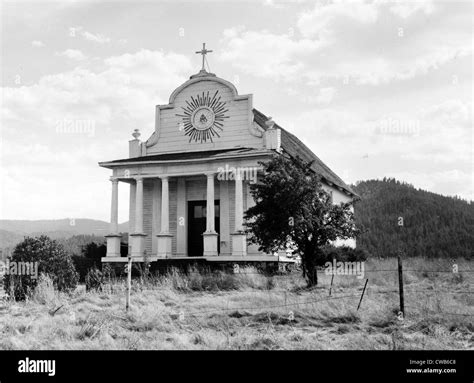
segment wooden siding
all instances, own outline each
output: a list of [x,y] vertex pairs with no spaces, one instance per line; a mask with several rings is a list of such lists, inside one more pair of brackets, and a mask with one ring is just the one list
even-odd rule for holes
[[[239,147],[253,147],[260,148],[264,146],[263,138],[254,136],[249,133],[249,126],[252,122],[251,120],[252,111],[251,98],[247,98],[235,100],[232,92],[226,85],[216,82],[208,81],[204,81],[189,85],[178,94],[172,108],[160,107],[159,110],[158,130],[159,134],[158,142],[153,146],[147,149],[147,155],[170,152],[199,151]],[[220,137],[215,137],[213,143],[189,142],[189,136],[186,136],[184,131],[179,129],[182,118],[175,114],[182,114],[182,108],[187,106],[186,102],[192,97],[208,92],[212,96],[217,90],[222,102],[226,100],[226,116],[230,116],[224,120],[223,132],[219,132]]]

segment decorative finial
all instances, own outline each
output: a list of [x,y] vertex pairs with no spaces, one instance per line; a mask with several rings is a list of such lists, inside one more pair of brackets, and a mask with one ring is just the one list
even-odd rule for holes
[[201,51],[197,51],[194,53],[199,54],[203,55],[202,56],[202,67],[201,71],[205,71],[205,57],[207,53],[210,53],[214,51],[210,50],[207,50],[206,47],[206,43],[203,43],[203,47]]
[[133,133],[132,132],[132,136],[136,139],[138,139],[141,135],[140,131],[138,130],[140,129],[135,129]]
[[273,129],[275,123],[272,119],[272,117],[267,117],[269,118],[265,121],[265,125],[270,129]]

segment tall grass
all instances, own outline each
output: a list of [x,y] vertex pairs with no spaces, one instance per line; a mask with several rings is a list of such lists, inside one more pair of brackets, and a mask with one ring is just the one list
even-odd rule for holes
[[[240,274],[192,269],[182,271],[175,269],[164,275],[144,275],[132,281],[131,310],[125,311],[125,279],[108,277],[101,291],[87,291],[83,287],[70,294],[58,294],[47,277],[42,276],[37,288],[26,302],[0,301],[0,349],[272,349],[465,349],[473,347],[473,317],[452,314],[474,313],[472,292],[474,274],[470,273],[462,274],[462,279],[449,273],[424,273],[420,271],[407,271],[404,276],[406,281],[406,317],[402,322],[398,317],[398,279],[395,260],[369,261],[366,266],[367,274],[369,281],[360,309],[356,311],[364,281],[353,276],[335,275],[331,298],[329,292],[331,276],[321,273],[318,287],[309,289],[299,273],[270,276],[259,274],[255,268],[242,269]],[[407,259],[404,267],[409,270],[447,271],[451,266],[450,261]],[[473,261],[459,264],[459,270],[473,269]]]

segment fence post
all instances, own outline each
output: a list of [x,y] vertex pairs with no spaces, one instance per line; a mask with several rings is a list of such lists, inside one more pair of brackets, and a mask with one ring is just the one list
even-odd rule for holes
[[128,312],[130,305],[131,284],[132,264],[132,258],[129,254],[128,258],[127,273],[127,285],[126,304],[126,311]]
[[336,270],[332,270],[332,274],[330,287],[329,292],[329,296],[331,296],[332,289],[334,277],[335,271]]
[[399,287],[400,307],[400,311],[402,314],[404,319],[405,315],[404,299],[403,278],[403,269],[401,255],[399,251],[398,258],[398,271]]
[[357,311],[358,311],[361,305],[362,300],[365,292],[368,281],[368,279],[366,279],[366,282],[365,282],[363,290],[361,296],[357,309]]

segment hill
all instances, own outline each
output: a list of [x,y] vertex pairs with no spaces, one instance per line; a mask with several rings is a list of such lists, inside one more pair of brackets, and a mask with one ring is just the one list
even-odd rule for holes
[[[357,247],[368,251],[372,256],[383,257],[396,255],[399,245],[408,256],[447,257],[455,259],[461,257],[469,258],[473,257],[474,242],[474,206],[466,201],[455,197],[447,197],[416,188],[409,184],[400,182],[394,179],[387,179],[381,180],[371,180],[358,182],[353,188],[360,195],[361,199],[355,206],[356,219],[359,224],[366,232],[357,239]],[[398,217],[403,217],[403,227],[398,226]]]
[[[54,239],[67,238],[80,235],[90,235],[102,237],[108,233],[110,224],[104,221],[89,219],[61,219],[57,220],[0,220],[0,249],[12,248],[17,243],[22,240],[25,235],[36,236],[44,234]],[[119,231],[124,232],[128,232],[128,221],[119,225]]]

